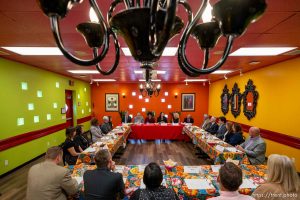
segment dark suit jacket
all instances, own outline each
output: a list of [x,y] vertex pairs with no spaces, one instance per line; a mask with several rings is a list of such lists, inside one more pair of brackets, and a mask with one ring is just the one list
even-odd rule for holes
[[217,131],[216,135],[219,139],[223,140],[224,136],[224,135],[227,131],[227,129],[225,124],[221,124],[223,125],[220,125]]
[[103,133],[106,134],[110,131],[112,130],[111,124],[109,123],[103,123],[100,128]]
[[[129,115],[127,118],[127,122],[126,123],[131,123],[132,121],[131,117]],[[122,123],[125,123],[125,117],[124,115],[122,118]]]
[[230,139],[228,143],[232,145],[233,146],[242,144],[244,141],[243,137],[241,132],[237,133],[234,133]]
[[146,117],[144,122],[145,124],[150,123],[155,123],[155,118],[148,119],[150,118]]
[[162,120],[161,117],[159,117],[157,118],[157,122],[160,123],[162,122],[167,123],[167,119],[164,115]]
[[226,138],[224,139],[223,137],[223,139],[226,143],[230,143],[229,142],[234,133],[230,132],[227,133],[227,131],[224,136]]
[[83,178],[84,182],[84,188],[85,200],[114,200],[117,198],[118,194],[122,200],[124,196],[124,184],[122,174],[118,173],[111,172],[108,168],[97,168],[99,169],[91,170],[87,170],[84,174]]
[[192,118],[191,117],[189,122],[187,120],[187,118],[184,118],[184,121],[185,123],[194,123],[194,119]]
[[211,124],[211,125],[206,131],[212,134],[216,134],[218,130],[219,127],[217,123],[213,123],[215,124]]

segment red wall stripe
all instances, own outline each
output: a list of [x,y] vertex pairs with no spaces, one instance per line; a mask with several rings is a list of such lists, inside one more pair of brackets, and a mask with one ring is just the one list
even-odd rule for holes
[[[261,136],[266,139],[286,145],[299,149],[300,149],[300,138],[299,138],[276,132],[264,129],[260,129]],[[241,127],[242,125],[242,129],[244,132],[248,132],[251,126],[245,124],[241,124],[240,122]]]
[[37,130],[30,132],[22,134],[8,138],[1,140],[0,141],[0,151],[2,151],[25,143],[31,141],[48,135],[64,129],[67,127],[66,123],[62,123],[54,126],[48,127],[44,129]]
[[85,122],[90,121],[92,117],[90,116],[88,116],[83,118],[77,119],[77,124],[81,124]]
[[[67,124],[66,123],[62,123],[57,125],[48,127],[43,129],[33,131],[25,133],[15,136],[1,140],[0,141],[0,151],[4,151],[5,150],[31,141],[48,135],[65,129],[67,128]],[[77,120],[77,124],[80,124],[91,120],[91,116],[89,116],[87,117],[81,118]]]

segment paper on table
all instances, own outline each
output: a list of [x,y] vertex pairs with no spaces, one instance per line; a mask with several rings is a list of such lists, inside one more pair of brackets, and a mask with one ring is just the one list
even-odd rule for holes
[[185,182],[189,190],[190,189],[211,189],[215,187],[205,179],[184,179]]
[[77,182],[79,184],[83,181],[83,177],[73,177]]
[[234,147],[226,147],[226,150],[230,152],[241,152],[239,151]]
[[221,167],[221,165],[211,165],[212,170],[213,172],[217,172],[218,173]]
[[225,151],[224,150],[224,148],[225,147],[218,145],[214,148],[217,148],[215,149],[221,152]]
[[118,172],[122,174],[124,171],[125,166],[123,165],[116,165],[115,168],[115,172]]
[[83,151],[88,153],[91,152],[95,152],[97,150],[93,147],[88,147],[88,148]]
[[184,173],[200,173],[201,167],[199,166],[184,166]]
[[139,171],[140,172],[144,172],[144,170],[146,166],[147,165],[138,165]]
[[235,165],[239,165],[240,160],[239,162],[239,160],[234,160],[230,158],[229,158],[225,161],[227,162],[231,162],[235,164]]
[[243,179],[243,181],[239,188],[241,189],[246,188],[256,188],[257,187],[251,180],[247,179]]

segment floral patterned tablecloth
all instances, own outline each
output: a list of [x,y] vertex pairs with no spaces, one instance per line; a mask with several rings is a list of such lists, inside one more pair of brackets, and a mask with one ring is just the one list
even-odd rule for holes
[[[246,154],[240,151],[234,151],[236,152],[227,151],[227,149],[235,149],[230,144],[226,143],[219,139],[206,132],[203,131],[203,130],[196,126],[187,126],[183,128],[183,131],[192,139],[194,144],[201,148],[214,162],[214,164],[221,164],[225,163],[227,159],[238,160],[240,164],[250,164],[250,163]],[[224,148],[224,152],[217,148],[217,146],[221,148]]]
[[[79,155],[76,164],[80,164],[82,163],[89,164],[93,164],[96,162],[94,161],[95,153],[101,148],[106,148],[111,152],[112,156],[116,153],[116,152],[121,146],[126,145],[127,138],[130,133],[130,127],[126,126],[124,127],[118,127],[113,130],[107,135],[100,139],[99,142],[93,144],[86,150]],[[101,144],[106,145],[103,147],[98,146]]]
[[[184,166],[177,166],[171,169],[167,169],[163,166],[161,166],[164,175],[165,185],[166,187],[171,188],[177,193],[180,199],[205,199],[219,195],[219,186],[217,182],[218,171],[212,168],[218,168],[218,165],[201,165],[201,172],[196,174],[190,174],[184,172]],[[143,174],[142,168],[137,165],[130,165],[128,166],[124,166],[124,170],[122,172],[124,178],[126,190],[136,190],[141,186]],[[266,171],[267,169],[265,165],[239,165],[243,172],[244,179],[247,179],[257,186],[265,181],[266,177]],[[211,189],[202,189],[198,190],[194,189],[189,189],[184,180],[186,179],[204,179],[208,181],[211,185]],[[72,176],[75,177],[82,177],[86,170],[92,170],[96,168],[96,165],[91,165],[79,164],[81,165],[70,166],[70,169],[73,171]],[[251,195],[255,188],[244,188],[239,190],[240,193],[248,195]],[[80,184],[81,191],[83,192],[83,181]],[[124,199],[128,199],[128,195],[127,197]]]

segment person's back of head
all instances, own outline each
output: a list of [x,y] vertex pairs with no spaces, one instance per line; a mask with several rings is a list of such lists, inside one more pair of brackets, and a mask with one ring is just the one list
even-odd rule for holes
[[104,123],[108,123],[109,121],[109,117],[107,116],[103,116],[103,121]]
[[299,190],[300,184],[298,175],[296,170],[294,161],[288,157],[284,155],[273,154],[268,157],[268,164],[267,162],[268,168],[268,180],[266,180],[270,183],[279,183],[282,187],[285,193],[296,192],[300,191]]
[[237,191],[242,183],[242,170],[237,166],[231,162],[226,162],[220,169],[218,178],[222,188],[228,191]]
[[106,149],[102,149],[98,151],[95,156],[95,162],[98,168],[104,168],[108,167],[108,165],[111,160],[111,156],[110,152]]
[[55,162],[57,165],[62,159],[63,151],[61,147],[57,146],[53,146],[53,147],[48,148],[48,150],[47,150],[45,155],[45,159],[48,160]]
[[226,122],[226,128],[229,133],[230,133],[234,132],[232,130],[233,125],[232,122]]
[[235,123],[233,123],[233,131],[236,133],[242,133],[242,129],[240,125],[241,124]]
[[93,118],[91,121],[91,125],[94,126],[98,126],[99,124],[98,120],[96,119],[98,118]]
[[143,181],[147,188],[149,189],[153,189],[158,188],[161,184],[163,179],[163,175],[160,166],[156,163],[152,162],[147,165],[144,171]]

